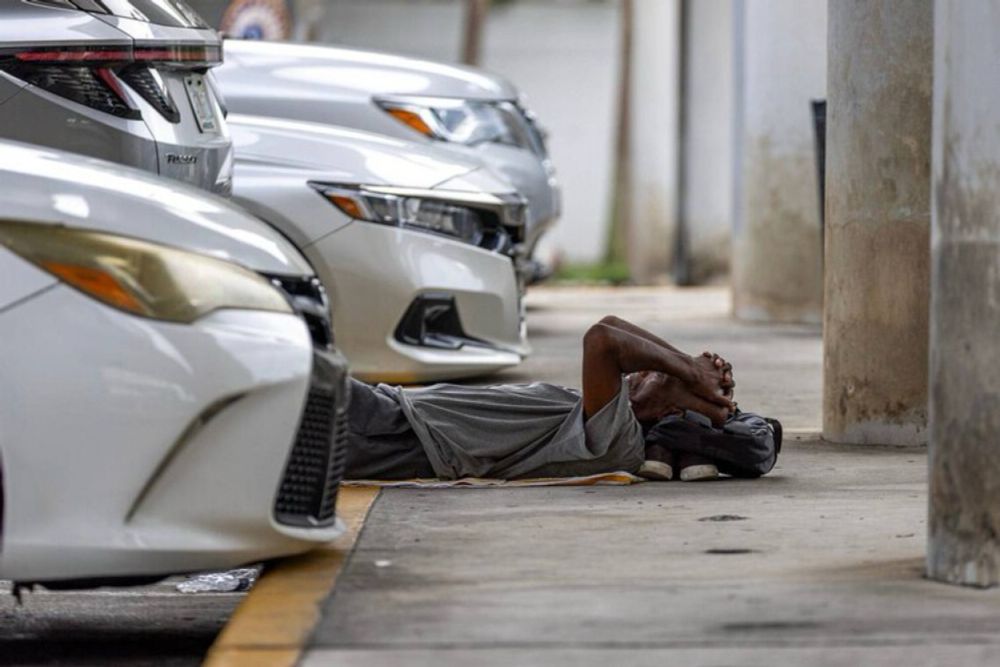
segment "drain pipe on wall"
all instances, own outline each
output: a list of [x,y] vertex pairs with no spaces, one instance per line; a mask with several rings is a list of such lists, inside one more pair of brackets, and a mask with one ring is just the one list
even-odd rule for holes
[[673,241],[673,271],[675,283],[680,286],[692,285],[692,274],[689,223],[686,208],[687,190],[688,119],[688,111],[687,107],[689,90],[690,64],[691,0],[680,0],[678,60],[678,90],[677,159],[676,231]]

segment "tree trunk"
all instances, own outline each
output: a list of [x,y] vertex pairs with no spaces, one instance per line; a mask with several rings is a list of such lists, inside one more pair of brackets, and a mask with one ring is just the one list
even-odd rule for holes
[[294,24],[293,37],[294,41],[315,42],[320,40],[322,35],[322,25],[326,17],[328,3],[323,0],[294,0],[293,4],[294,14]]
[[462,48],[462,60],[464,64],[476,66],[480,64],[483,29],[490,7],[490,0],[466,0],[465,21]]

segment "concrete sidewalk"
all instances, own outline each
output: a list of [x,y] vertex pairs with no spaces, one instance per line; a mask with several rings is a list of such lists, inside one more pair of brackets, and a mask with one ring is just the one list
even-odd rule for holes
[[313,640],[305,665],[407,665],[804,664],[995,664],[1000,658],[1000,595],[937,585],[921,579],[925,511],[923,452],[914,450],[839,448],[813,441],[789,443],[780,468],[763,480],[698,484],[648,483],[638,487],[500,490],[384,491],[369,517],[366,528]]
[[[804,435],[788,437],[778,469],[761,480],[704,483],[649,483],[634,487],[459,490],[389,490],[379,496],[302,662],[306,665],[718,665],[997,664],[1000,660],[1000,593],[948,587],[922,579],[926,505],[924,449],[832,446]],[[818,328],[739,325],[728,321],[728,293],[720,289],[611,291],[549,289],[532,293],[529,324],[537,354],[521,368],[503,375],[503,382],[533,378],[578,385],[580,338],[587,325],[609,312],[631,319],[693,352],[712,348],[735,363],[740,405],[781,418],[789,429],[816,430],[819,424],[821,344]]]

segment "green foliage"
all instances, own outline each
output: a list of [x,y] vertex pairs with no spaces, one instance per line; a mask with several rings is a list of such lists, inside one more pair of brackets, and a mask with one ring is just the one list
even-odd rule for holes
[[621,261],[609,261],[605,262],[586,264],[567,264],[559,267],[554,276],[555,282],[565,282],[589,284],[621,285],[630,282],[630,273],[627,264]]

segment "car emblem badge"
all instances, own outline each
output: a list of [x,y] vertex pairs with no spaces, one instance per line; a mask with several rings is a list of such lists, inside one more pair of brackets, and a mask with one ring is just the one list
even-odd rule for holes
[[176,154],[170,153],[166,155],[167,164],[184,165],[193,165],[198,162],[198,158],[196,155],[184,154]]

